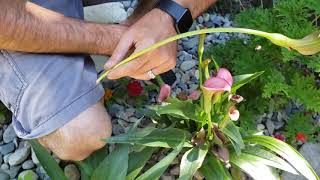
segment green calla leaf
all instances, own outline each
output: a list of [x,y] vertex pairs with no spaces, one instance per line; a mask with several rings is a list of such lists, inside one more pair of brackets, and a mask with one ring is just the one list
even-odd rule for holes
[[320,179],[312,167],[303,157],[299,152],[289,145],[284,142],[271,137],[265,136],[251,136],[244,138],[244,142],[249,143],[254,143],[262,146],[276,153],[282,157],[287,161],[298,171],[309,180],[318,180]]
[[160,105],[149,107],[151,109],[155,111],[160,115],[165,114],[175,117],[185,119],[190,119],[196,121],[198,121],[197,115],[198,113],[198,107],[189,100],[187,101],[181,101],[175,98],[170,98],[172,99],[167,100],[167,102]]
[[186,152],[183,156],[181,162],[180,167],[180,171],[179,180],[191,180],[194,174],[201,166],[205,158],[208,151],[208,146],[207,144],[203,144],[205,145],[199,147],[195,147]]
[[241,153],[241,155],[231,154],[230,158],[230,162],[241,169],[253,178],[253,179],[258,180],[280,180],[279,174],[273,169],[271,167],[267,166],[260,161],[260,158],[259,158],[255,156],[246,156],[246,154],[245,153]]
[[67,179],[64,174],[64,173],[57,163],[53,158],[49,152],[36,141],[38,140],[29,140],[30,144],[31,144],[34,151],[38,159],[42,166],[45,170],[52,180],[67,180]]
[[258,147],[252,147],[241,151],[244,153],[248,156],[256,156],[257,159],[261,158],[260,159],[260,161],[266,165],[274,167],[282,170],[287,171],[294,174],[298,174],[296,170],[289,164],[284,160],[271,152],[264,149],[262,149]]
[[177,147],[176,149],[175,149],[169,154],[156,164],[148,170],[143,174],[136,179],[137,180],[152,180],[159,179],[160,177],[165,171],[171,163],[180,152],[182,150],[185,139],[184,138]]
[[239,131],[238,127],[237,127],[232,123],[234,122],[229,121],[225,127],[220,130],[225,134],[232,140],[231,142],[235,149],[238,154],[240,153],[239,150],[244,148],[244,143],[241,135]]
[[[154,128],[146,128],[135,132],[123,134],[117,136],[111,137],[105,140],[108,143],[113,143],[138,144],[150,147],[159,147],[172,148],[177,147],[180,143],[182,138],[183,139],[190,139],[191,137],[190,133],[184,130],[173,128],[160,129]],[[188,143],[183,144],[186,148],[192,146]]]
[[232,179],[229,173],[226,168],[222,165],[220,161],[210,154],[208,153],[204,161],[202,166],[199,170],[200,173],[204,176],[206,180],[230,180]]
[[157,148],[150,147],[146,147],[140,152],[135,152],[130,154],[129,156],[128,173],[126,180],[134,180],[138,175],[147,162],[148,161],[155,150]]
[[80,171],[81,175],[81,179],[84,180],[89,180],[94,171],[104,159],[106,157],[107,153],[107,149],[105,148],[101,148],[101,149],[95,152],[89,157],[86,159],[82,161],[75,162],[77,165]]
[[116,147],[99,165],[94,171],[91,180],[124,180],[126,177],[128,167],[128,163],[129,145],[123,144],[121,144]]
[[235,76],[233,77],[234,81],[234,83],[232,87],[232,93],[234,93],[240,88],[251,81],[255,79],[264,73],[264,71],[260,71],[262,72],[258,72],[251,74],[247,74]]

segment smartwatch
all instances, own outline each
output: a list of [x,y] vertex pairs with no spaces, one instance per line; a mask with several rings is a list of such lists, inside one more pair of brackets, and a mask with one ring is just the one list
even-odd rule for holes
[[159,0],[158,5],[157,3],[156,8],[160,9],[170,15],[174,20],[174,22],[175,28],[178,34],[188,32],[191,27],[193,23],[192,15],[189,9],[185,8],[179,4],[172,0]]

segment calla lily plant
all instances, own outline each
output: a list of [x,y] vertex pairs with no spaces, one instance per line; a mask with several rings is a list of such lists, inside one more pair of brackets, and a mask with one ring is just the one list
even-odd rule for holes
[[[159,93],[156,105],[150,106],[143,113],[156,124],[152,127],[138,129],[140,120],[124,134],[105,139],[108,144],[118,144],[113,151],[102,161],[93,165],[91,159],[78,163],[84,179],[123,180],[158,180],[175,159],[179,161],[180,171],[178,180],[191,180],[195,174],[203,179],[212,180],[220,180],[243,179],[246,174],[257,180],[279,180],[279,171],[275,170],[287,171],[294,174],[301,175],[310,180],[320,180],[318,176],[309,163],[292,147],[284,142],[285,138],[263,136],[261,132],[246,132],[236,125],[242,120],[236,105],[242,102],[244,98],[236,93],[238,89],[263,74],[263,72],[234,76],[227,69],[219,67],[213,59],[203,59],[205,34],[217,32],[237,32],[251,34],[265,37],[275,44],[301,53],[305,55],[310,55],[320,52],[320,31],[299,40],[292,39],[280,34],[263,32],[249,29],[235,28],[214,28],[200,30],[178,35],[162,41],[138,53],[134,54],[112,68],[118,67],[148,52],[173,41],[189,36],[200,35],[198,52],[199,66],[199,88],[190,94],[183,100],[171,96],[171,87],[163,82],[160,77],[156,77],[159,87]],[[155,152],[160,152],[165,156],[151,166],[146,164]],[[53,171],[44,165],[54,178],[60,180],[63,175],[60,171]],[[39,154],[48,152],[39,148],[35,148],[35,153]],[[97,82],[105,78],[110,70],[108,70],[99,78]],[[209,69],[210,62],[215,64],[216,69]],[[300,134],[297,140],[305,140]],[[38,146],[36,142],[32,142],[34,147]],[[91,158],[100,157],[98,153]],[[44,162],[48,160],[44,158],[39,159]],[[55,163],[51,158],[50,163]]]
[[[294,49],[303,54],[308,55],[316,53],[320,51],[319,31],[300,40],[294,40],[280,34],[269,33],[253,30],[237,28],[218,28],[214,29],[204,29],[179,35],[160,42],[128,58],[118,65],[124,64],[145,53],[175,40],[192,35],[200,35],[198,52],[199,64],[199,88],[182,100],[171,96],[171,87],[163,82],[158,76],[157,80],[160,88],[157,100],[158,104],[150,107],[146,114],[156,123],[156,127],[138,130],[134,129],[125,134],[106,139],[107,143],[125,144],[134,147],[139,147],[138,151],[132,150],[136,154],[152,152],[137,161],[143,162],[134,174],[128,170],[125,178],[142,180],[153,179],[159,179],[175,158],[180,159],[180,171],[179,180],[191,180],[196,173],[209,180],[224,179],[242,179],[246,174],[257,180],[264,179],[268,180],[279,179],[279,172],[274,169],[279,169],[304,176],[308,179],[319,180],[318,176],[307,161],[292,147],[279,139],[267,136],[263,136],[261,132],[247,132],[242,130],[236,125],[242,119],[236,105],[242,102],[244,98],[236,93],[239,88],[263,74],[263,72],[233,76],[228,69],[220,68],[214,61],[209,59],[203,60],[205,33],[218,32],[239,32],[257,35],[267,38],[277,45],[290,49]],[[159,147],[169,153],[151,168],[145,171],[141,171],[147,160]],[[215,63],[215,69],[209,69],[209,63]]]

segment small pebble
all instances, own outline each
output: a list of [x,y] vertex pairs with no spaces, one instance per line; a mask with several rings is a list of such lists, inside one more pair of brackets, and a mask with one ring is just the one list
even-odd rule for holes
[[9,180],[10,178],[10,177],[7,173],[3,172],[0,171],[0,180]]
[[31,169],[35,166],[32,160],[28,160],[26,161],[22,164],[22,168],[26,170]]
[[15,150],[15,146],[14,143],[10,143],[2,145],[0,147],[0,152],[2,155],[6,155],[14,151]]
[[10,153],[4,156],[3,157],[3,161],[6,163],[8,163],[10,155],[14,153]]
[[64,168],[64,172],[68,180],[78,180],[80,179],[80,175],[79,171],[75,165],[74,164],[70,164],[68,165]]
[[8,170],[9,169],[9,165],[7,164],[2,164],[1,167],[2,170]]
[[31,158],[34,164],[39,165],[37,164],[41,164],[40,163],[33,149],[31,151]]
[[3,134],[3,141],[6,143],[12,142],[13,141],[16,136],[17,138],[17,136],[11,123],[6,129]]
[[37,180],[38,178],[38,176],[34,171],[30,170],[26,170],[22,172],[18,175],[18,179],[20,179],[20,178],[24,180]]
[[266,127],[262,124],[258,124],[257,126],[257,130],[260,131],[264,130],[265,128]]
[[27,159],[30,153],[30,148],[26,147],[24,147],[22,148],[17,150],[11,155],[10,155],[9,159],[8,163],[9,161],[10,166],[14,166],[20,164]]

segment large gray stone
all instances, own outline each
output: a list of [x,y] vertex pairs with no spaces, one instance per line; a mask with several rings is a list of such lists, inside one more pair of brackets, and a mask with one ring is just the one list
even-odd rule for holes
[[85,7],[84,10],[85,19],[89,21],[99,22],[100,23],[118,23],[124,21],[127,17],[127,13],[124,8],[123,4],[119,2],[116,2],[112,3],[107,3],[93,6]]
[[[320,143],[315,144],[309,143],[307,143],[303,145],[299,151],[303,156],[311,165],[319,176],[320,176]],[[307,179],[302,176],[299,176],[286,172],[285,171],[282,175],[282,179],[285,180],[305,180]]]
[[23,148],[16,150],[11,156],[10,154],[9,160],[10,161],[8,161],[11,166],[14,166],[20,164],[27,159],[30,153],[30,148],[26,147],[23,147]]

